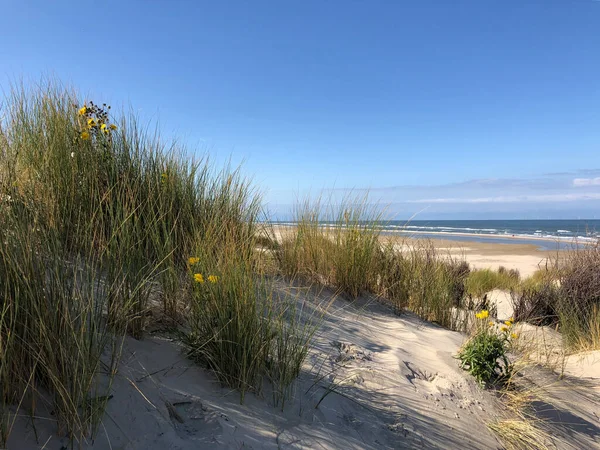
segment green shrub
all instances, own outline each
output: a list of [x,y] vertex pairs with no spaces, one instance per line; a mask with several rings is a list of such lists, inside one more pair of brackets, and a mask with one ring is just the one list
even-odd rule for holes
[[511,373],[511,367],[507,357],[507,353],[510,346],[510,328],[513,321],[509,321],[502,327],[500,331],[496,330],[493,322],[488,322],[489,314],[487,310],[483,310],[476,314],[478,321],[477,326],[477,330],[474,335],[461,349],[458,355],[461,367],[472,375],[481,383],[501,382],[507,380]]

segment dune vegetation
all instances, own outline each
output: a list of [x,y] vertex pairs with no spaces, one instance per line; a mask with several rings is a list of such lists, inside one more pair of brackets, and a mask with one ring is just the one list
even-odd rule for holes
[[284,407],[291,383],[298,376],[319,323],[319,314],[301,319],[297,301],[274,289],[274,280],[324,286],[351,300],[366,294],[392,305],[399,314],[408,309],[424,319],[459,332],[471,330],[474,313],[485,307],[485,293],[496,288],[514,291],[516,321],[556,325],[571,349],[600,348],[600,248],[594,247],[571,253],[558,270],[525,281],[512,271],[471,270],[465,261],[442,254],[429,242],[405,243],[381,234],[382,208],[372,207],[366,197],[350,197],[339,203],[306,200],[296,207],[296,227],[267,226],[258,189],[236,168],[212,166],[207,158],[189,159],[184,149],[147,132],[133,116],[113,114],[109,105],[97,105],[53,82],[30,89],[14,88],[1,105],[0,137],[0,446],[7,440],[17,413],[34,416],[40,403],[52,404],[58,433],[80,442],[97,431],[118,365],[125,336],[143,340],[149,326],[160,318],[176,329],[189,357],[213,371],[221,384],[239,390],[241,402],[248,391],[259,391],[266,381],[273,386],[277,403]]
[[186,325],[181,330],[190,355],[213,369],[223,383],[244,392],[260,388],[263,378],[273,380],[282,396],[301,364],[312,329],[311,324],[290,322],[296,304],[290,299],[275,297],[267,279],[255,271],[256,228],[261,214],[260,196],[238,170],[213,168],[206,158],[195,161],[185,157],[184,150],[144,131],[133,116],[113,116],[109,106],[82,101],[76,94],[53,83],[29,90],[15,88],[3,104],[0,143],[0,441],[5,443],[18,410],[36,415],[36,406],[45,401],[53,406],[58,432],[78,441],[95,433],[108,396],[126,334],[141,340],[150,321],[158,315]]

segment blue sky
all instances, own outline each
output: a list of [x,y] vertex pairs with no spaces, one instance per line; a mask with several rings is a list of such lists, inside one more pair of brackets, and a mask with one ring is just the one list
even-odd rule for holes
[[600,2],[592,0],[424,1],[256,1],[248,2],[168,1],[76,2],[3,0],[0,18],[0,84],[5,88],[10,80],[37,81],[41,75],[54,75],[96,101],[131,107],[146,121],[159,121],[164,136],[174,136],[199,153],[209,151],[217,161],[244,162],[244,169],[264,191],[270,210],[282,212],[298,197],[323,190],[371,189],[372,198],[390,204],[390,210],[401,219],[419,212],[421,218],[600,218]]

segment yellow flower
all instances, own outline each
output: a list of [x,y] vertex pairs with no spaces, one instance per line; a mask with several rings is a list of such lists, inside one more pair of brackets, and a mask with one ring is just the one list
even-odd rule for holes
[[479,319],[487,319],[489,316],[489,311],[487,310],[483,310],[476,314],[476,317]]
[[510,320],[508,320],[503,323],[508,327],[512,326],[513,322]]
[[84,115],[87,111],[87,107],[84,105],[83,107],[79,109],[78,113],[80,114],[78,115]]
[[83,140],[88,140],[90,139],[90,135],[89,132],[85,131],[80,134],[82,135],[80,135]]
[[506,326],[502,326],[501,329],[502,332],[506,332],[510,329]]
[[495,325],[495,322],[494,321],[490,321],[489,324],[490,328],[491,327]]
[[163,183],[163,184],[167,182],[168,177],[166,173],[162,173],[161,176],[161,183]]
[[204,278],[202,274],[201,273],[197,273],[195,274],[194,275],[194,280],[199,283],[202,284],[204,283]]
[[106,126],[107,128],[106,124],[102,123],[101,127],[100,127],[102,131],[106,130]]
[[516,339],[518,338],[518,334],[514,333],[512,333],[511,336],[512,339]]
[[110,124],[110,129],[112,130],[116,130],[118,127],[114,124]]
[[200,259],[197,257],[192,257],[188,258],[188,263],[191,265],[197,264],[198,263]]
[[211,274],[208,278],[208,281],[213,284],[217,283],[218,279],[218,276],[212,275]]
[[95,119],[91,118],[87,121],[89,127],[94,127],[96,126],[96,122]]

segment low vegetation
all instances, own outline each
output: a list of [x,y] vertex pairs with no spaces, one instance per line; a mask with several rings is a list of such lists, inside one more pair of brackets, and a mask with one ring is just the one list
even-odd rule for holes
[[361,293],[370,291],[377,281],[374,269],[380,247],[379,242],[381,212],[369,205],[366,197],[345,198],[339,204],[327,205],[320,199],[313,202],[307,200],[297,207],[294,219],[297,225],[286,233],[276,253],[282,273],[286,276],[334,286],[342,293],[351,298],[357,298]]
[[510,332],[514,320],[508,320],[498,329],[497,324],[489,319],[489,311],[483,310],[476,314],[476,330],[474,334],[461,349],[458,355],[462,368],[468,371],[478,381],[483,384],[494,383],[504,384],[511,376],[512,368],[508,358],[511,340],[517,337]]
[[569,349],[573,351],[584,349],[600,349],[600,245],[591,245],[572,251],[566,252],[563,258],[551,265],[550,269],[540,270],[533,276],[531,281],[525,282],[522,291],[512,296],[516,319],[538,325],[550,325],[556,327],[561,333]]
[[495,289],[499,289],[511,291],[517,289],[520,284],[520,276],[518,271],[514,270],[507,270],[501,266],[497,271],[490,269],[479,269],[471,271],[465,281],[465,293],[473,297],[480,298],[489,292]]

